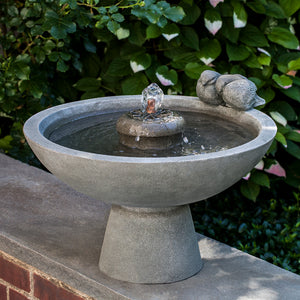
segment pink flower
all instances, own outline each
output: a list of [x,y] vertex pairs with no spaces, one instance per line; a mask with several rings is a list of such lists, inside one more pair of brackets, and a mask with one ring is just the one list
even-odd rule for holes
[[271,168],[265,169],[265,172],[270,173],[268,174],[273,174],[280,177],[286,177],[286,172],[280,164],[276,161],[277,162],[269,167]]
[[209,0],[210,4],[214,7],[216,7],[217,6],[219,2],[224,2],[224,0]]

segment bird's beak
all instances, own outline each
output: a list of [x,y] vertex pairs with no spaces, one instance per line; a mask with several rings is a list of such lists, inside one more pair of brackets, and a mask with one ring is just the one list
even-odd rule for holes
[[255,97],[255,102],[254,107],[261,106],[259,105],[264,105],[266,103],[265,100],[257,95]]

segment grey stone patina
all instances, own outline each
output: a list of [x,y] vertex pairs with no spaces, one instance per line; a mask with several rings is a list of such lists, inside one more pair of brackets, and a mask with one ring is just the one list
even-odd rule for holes
[[276,125],[268,116],[256,110],[251,110],[244,112],[221,106],[212,106],[199,101],[197,97],[179,96],[165,96],[164,105],[168,109],[181,111],[201,112],[211,115],[229,119],[257,133],[257,137],[249,142],[234,148],[222,151],[197,155],[174,157],[126,157],[97,154],[79,151],[61,146],[49,140],[46,136],[54,129],[71,120],[95,114],[117,111],[130,111],[139,106],[141,96],[119,96],[92,99],[65,104],[45,110],[35,115],[27,121],[24,127],[24,132],[29,144],[40,160],[48,170],[60,179],[75,189],[90,196],[112,204],[137,207],[165,207],[181,205],[202,200],[219,193],[239,180],[256,165],[268,149],[276,133]]
[[223,105],[239,110],[243,111],[248,110],[254,107],[265,104],[264,98],[259,97],[256,93],[257,90],[256,85],[245,77],[239,74],[228,74],[222,75],[214,71],[207,70],[202,72],[200,77],[197,83],[196,91],[198,96],[200,100],[211,105]]
[[300,293],[300,276],[287,271],[216,241],[201,235],[197,235],[203,263],[203,269],[194,276],[182,281],[169,284],[161,284],[149,285],[128,283],[109,278],[99,271],[97,264],[110,207],[102,202],[85,196],[73,190],[48,173],[0,154],[0,188],[1,192],[0,203],[1,210],[0,225],[0,250],[5,252],[46,273],[92,297],[96,300],[129,300],[206,300],[210,299],[215,300],[298,300]]
[[184,205],[171,208],[136,208],[113,206],[108,221],[99,263],[100,270],[112,277],[118,279],[136,283],[165,283],[178,281],[189,277],[195,274],[200,270],[202,265],[200,255],[189,206]]
[[[181,142],[184,123],[184,118],[177,113],[169,111],[158,112],[152,119],[150,114],[148,114],[149,120],[145,118],[140,110],[137,110],[133,112],[123,114],[118,120],[116,124],[116,129],[120,137],[120,143],[131,148],[136,148],[144,150],[147,149],[156,149],[160,150],[167,149]],[[138,118],[134,118],[133,115],[135,112],[142,115]]]
[[[47,138],[52,130],[71,120],[102,113],[128,111],[138,107],[140,96],[120,96],[81,101],[63,105],[42,111],[29,119],[24,126],[24,131],[27,141],[42,163],[57,177],[75,189],[88,195],[111,204],[119,205],[118,214],[116,209],[111,211],[106,235],[100,260],[100,269],[111,277],[127,281],[149,283],[164,283],[180,280],[196,273],[201,267],[199,255],[195,251],[196,247],[195,232],[186,220],[189,216],[184,205],[207,198],[222,191],[236,182],[256,165],[269,147],[276,133],[276,127],[273,121],[263,113],[253,110],[242,112],[221,106],[213,107],[201,102],[196,97],[175,96],[165,97],[164,107],[173,110],[196,112],[203,112],[212,116],[217,116],[232,120],[257,134],[256,138],[245,144],[223,151],[183,157],[123,157],[88,153],[64,147],[52,142]],[[121,230],[119,223],[123,224],[126,234],[131,241],[127,249],[117,249],[116,239],[123,238],[112,228],[117,227]],[[138,258],[136,254],[143,248],[146,240],[151,240],[152,252],[147,266],[146,256]],[[172,258],[167,250],[170,246],[170,239],[160,237],[175,233],[170,230],[170,226],[181,229],[174,238]],[[140,218],[136,210],[135,218],[123,206],[153,209]],[[168,223],[164,218],[160,218],[160,223],[156,224],[158,212],[155,208],[166,208],[170,213],[165,213],[165,217],[170,219]],[[133,237],[140,235],[141,228],[147,228],[144,232],[144,239],[133,242]],[[174,219],[172,206],[183,206],[175,212],[179,215]],[[184,244],[179,240],[184,234],[188,241]],[[127,214],[128,218],[126,223],[123,216]],[[183,220],[187,223],[186,227],[182,226]]]

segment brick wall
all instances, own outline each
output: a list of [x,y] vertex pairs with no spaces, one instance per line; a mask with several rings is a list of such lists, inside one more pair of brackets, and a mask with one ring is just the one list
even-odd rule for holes
[[44,273],[1,251],[0,252],[0,300],[92,300],[94,299],[83,294],[75,289],[56,279]]

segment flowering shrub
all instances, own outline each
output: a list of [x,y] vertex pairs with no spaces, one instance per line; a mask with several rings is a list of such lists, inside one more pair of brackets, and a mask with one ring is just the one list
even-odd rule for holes
[[223,73],[239,73],[246,76],[256,84],[259,95],[266,100],[266,105],[260,108],[274,119],[278,127],[276,138],[267,154],[256,168],[244,177],[233,189],[252,201],[262,202],[264,197],[270,199],[275,191],[282,189],[298,192],[300,184],[300,128],[299,124],[300,80],[297,73],[300,68],[300,49],[296,31],[300,16],[300,0],[212,0],[208,1],[192,0],[171,1],[141,0],[44,0],[4,0],[0,8],[0,118],[1,122],[0,147],[7,154],[32,164],[38,164],[26,143],[22,131],[23,124],[32,114],[51,106],[70,101],[117,94],[139,94],[151,82],[156,82],[169,94],[195,95],[196,82],[203,70],[210,69]]

